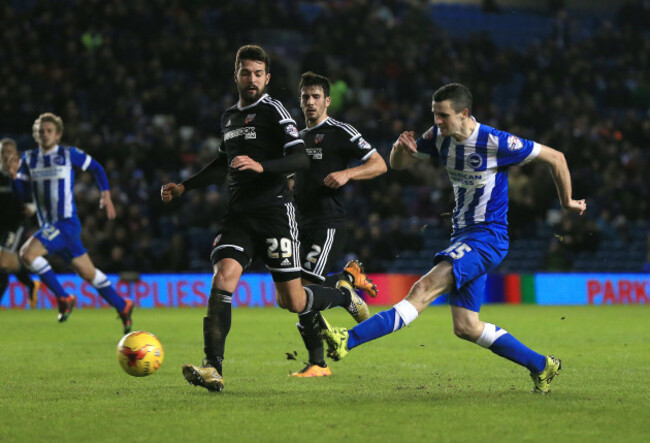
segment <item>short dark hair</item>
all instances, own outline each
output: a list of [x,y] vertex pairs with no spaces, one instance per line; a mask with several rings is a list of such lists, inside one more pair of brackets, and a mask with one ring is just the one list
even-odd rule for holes
[[306,87],[315,86],[319,86],[322,88],[325,97],[330,97],[330,91],[331,85],[328,78],[310,71],[301,74],[301,80],[299,85],[299,89],[301,90]]
[[266,73],[270,73],[270,61],[269,57],[262,47],[255,45],[244,45],[238,49],[236,56],[235,63],[235,71],[239,70],[240,63],[244,60],[250,60],[262,62],[265,64]]
[[465,85],[458,83],[451,83],[441,87],[433,93],[432,101],[441,102],[449,99],[455,112],[460,112],[467,107],[471,115],[473,99],[471,91]]

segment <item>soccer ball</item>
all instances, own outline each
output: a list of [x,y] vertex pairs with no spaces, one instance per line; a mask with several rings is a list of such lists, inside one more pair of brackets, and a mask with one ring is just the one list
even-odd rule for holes
[[117,347],[117,356],[119,364],[126,373],[132,376],[139,377],[143,377],[152,374],[161,366],[164,356],[164,352],[161,343],[155,335],[145,331],[134,331],[124,336],[119,343]]

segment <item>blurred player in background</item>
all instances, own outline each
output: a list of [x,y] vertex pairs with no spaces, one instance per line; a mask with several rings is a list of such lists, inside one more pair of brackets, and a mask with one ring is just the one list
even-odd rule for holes
[[[295,172],[294,190],[300,221],[300,238],[303,285],[337,283],[346,279],[356,287],[362,289],[371,297],[376,297],[377,289],[366,276],[360,263],[352,259],[345,267],[343,273],[326,278],[333,262],[343,254],[347,245],[346,216],[343,206],[343,188],[350,180],[368,180],[385,173],[387,169],[385,161],[354,127],[330,118],[326,112],[331,101],[329,80],[325,77],[308,71],[302,75],[300,85],[300,101],[307,127],[300,132],[300,137],[304,140],[306,151],[310,158],[310,168]],[[290,375],[298,377],[330,376],[332,372],[325,362],[323,342],[320,336],[320,312],[308,311],[299,314],[298,328],[309,354],[309,360],[304,369]],[[348,167],[354,161],[362,161],[360,166]]]
[[343,328],[333,328],[324,323],[323,335],[328,344],[328,354],[335,360],[342,358],[355,347],[395,331],[411,323],[432,301],[448,292],[455,335],[477,344],[528,369],[534,383],[533,393],[549,393],[549,384],[561,368],[561,361],[555,357],[542,355],[528,348],[504,329],[479,319],[479,312],[483,298],[487,273],[499,265],[507,253],[509,243],[507,227],[508,192],[508,166],[537,161],[548,165],[556,185],[561,205],[565,210],[581,214],[587,209],[585,200],[573,200],[570,174],[564,155],[548,147],[478,123],[471,115],[472,95],[468,88],[460,84],[447,84],[433,94],[432,110],[435,124],[416,141],[412,131],[403,132],[393,146],[390,158],[391,167],[400,170],[413,164],[419,159],[427,160],[437,155],[447,171],[455,192],[456,204],[452,217],[453,229],[450,247],[435,256],[433,268],[412,286],[407,296],[390,310],[379,313],[348,331]]
[[[360,321],[369,316],[368,308],[349,282],[343,280],[338,289],[314,285],[303,287],[301,282],[300,247],[293,200],[288,188],[287,173],[308,168],[309,160],[295,122],[282,104],[265,93],[270,77],[268,56],[260,46],[247,45],[239,48],[236,56],[234,77],[239,97],[238,103],[225,111],[221,120],[223,139],[221,150],[227,154],[229,196],[228,209],[213,245],[211,256],[214,272],[206,317],[203,323],[205,358],[201,366],[188,364],[183,367],[183,375],[189,383],[219,392],[224,388],[223,365],[226,338],[230,329],[232,315],[231,308],[232,296],[242,274],[249,266],[254,257],[261,256],[272,275],[276,289],[278,305],[295,313],[318,311],[337,306],[343,306]],[[212,172],[220,166],[216,158],[199,173],[180,184],[169,183],[161,187],[162,202],[168,202],[189,190],[204,186],[213,181]]]
[[116,309],[122,321],[124,334],[130,332],[132,324],[131,316],[134,306],[132,301],[119,296],[104,273],[95,267],[81,241],[81,224],[77,216],[73,193],[75,178],[74,168],[90,171],[94,176],[101,191],[100,208],[105,208],[108,219],[115,219],[115,211],[111,198],[106,175],[102,166],[89,155],[75,147],[59,145],[63,130],[63,120],[53,113],[43,113],[34,121],[33,136],[40,147],[24,152],[21,162],[15,161],[10,165],[15,187],[22,199],[31,199],[36,205],[36,212],[40,228],[20,249],[20,258],[28,269],[39,276],[41,280],[57,298],[59,323],[66,321],[75,306],[76,297],[66,293],[44,255],[55,253],[65,260],[78,275],[94,287],[103,298]]
[[7,168],[10,163],[18,158],[16,142],[9,138],[2,138],[0,142],[0,264],[0,303],[9,283],[9,273],[15,274],[18,280],[28,288],[29,302],[32,309],[36,308],[40,282],[32,280],[30,273],[21,263],[18,257],[17,249],[21,241],[24,229],[23,225],[27,216],[31,216],[34,212],[16,196],[12,188],[12,179]]

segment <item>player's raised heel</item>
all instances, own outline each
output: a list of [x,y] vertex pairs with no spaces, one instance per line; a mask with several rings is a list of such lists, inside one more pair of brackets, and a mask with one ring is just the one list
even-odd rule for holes
[[201,366],[197,366],[190,364],[183,365],[182,371],[184,378],[191,384],[195,386],[200,386],[205,388],[212,392],[218,392],[223,390],[224,386],[224,380],[217,370],[204,359]]
[[62,297],[57,299],[58,308],[59,312],[58,317],[58,322],[65,322],[70,315],[76,304],[76,297],[73,295],[69,295],[66,297]]
[[340,360],[347,355],[349,351],[347,345],[349,337],[349,331],[345,328],[331,327],[324,317],[321,316],[321,336],[325,341],[328,346],[327,356],[336,361]]
[[328,366],[322,367],[316,364],[308,363],[303,369],[297,372],[290,374],[290,376],[294,377],[301,378],[322,377],[331,376],[331,371]]
[[534,387],[531,391],[531,393],[545,394],[550,393],[549,385],[562,368],[561,360],[553,356],[547,356],[546,366],[542,372],[536,373],[531,372],[530,375],[534,383]]
[[359,323],[369,318],[370,316],[369,309],[367,305],[363,299],[358,295],[352,286],[348,281],[344,280],[339,280],[336,285],[336,288],[344,290],[350,294],[351,300],[350,304],[345,308],[355,320]]
[[354,287],[363,291],[370,297],[375,298],[378,292],[377,286],[371,281],[365,273],[363,266],[358,260],[350,260],[342,270],[351,277],[352,281]]
[[130,333],[132,328],[132,320],[131,316],[134,309],[134,304],[132,300],[126,299],[126,305],[123,311],[119,312],[119,315],[123,323],[123,333],[126,334]]

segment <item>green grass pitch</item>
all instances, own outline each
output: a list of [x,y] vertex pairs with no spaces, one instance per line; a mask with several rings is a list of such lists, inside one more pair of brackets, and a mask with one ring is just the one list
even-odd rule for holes
[[[585,441],[646,441],[650,436],[650,387],[650,306],[561,307],[486,305],[481,318],[496,323],[539,352],[552,353],[563,359],[564,369],[553,383],[551,395],[530,395],[531,382],[525,370],[477,346],[453,337],[448,307],[431,307],[407,329],[355,349],[342,362],[331,362],[332,378],[294,379],[287,374],[301,368],[306,355],[295,326],[296,316],[279,309],[235,309],[225,363],[226,390],[218,394],[188,385],[181,375],[181,364],[201,362],[203,309],[137,310],[134,315],[134,327],[158,335],[165,349],[165,361],[156,374],[143,378],[131,378],[120,369],[116,359],[116,346],[121,337],[119,321],[110,310],[76,310],[67,323],[57,324],[55,311],[0,311],[0,441],[216,441],[220,442],[265,441],[368,441],[387,442],[410,441]],[[341,308],[325,313],[331,323],[351,326],[351,320]],[[297,360],[288,360],[286,354],[298,351]]]

